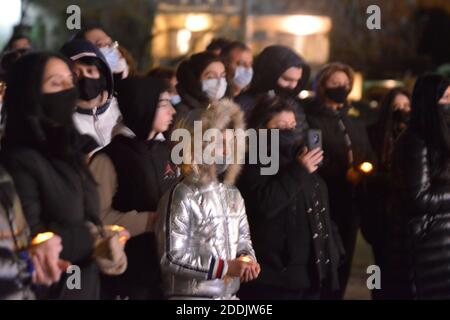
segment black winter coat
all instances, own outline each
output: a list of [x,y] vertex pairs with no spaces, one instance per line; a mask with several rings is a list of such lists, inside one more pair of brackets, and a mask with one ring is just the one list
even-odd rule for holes
[[400,138],[394,148],[392,174],[395,189],[391,200],[389,234],[390,238],[389,257],[389,271],[393,278],[398,278],[397,285],[397,298],[436,299],[450,299],[450,253],[448,245],[450,241],[450,180],[443,177],[433,179],[430,174],[431,170],[428,158],[428,151],[423,139],[415,134],[412,129],[408,129]]
[[298,290],[312,288],[319,288],[321,276],[327,278],[325,285],[333,289],[338,289],[337,270],[342,249],[339,238],[330,221],[327,188],[322,179],[317,174],[310,174],[297,162],[293,161],[283,164],[276,175],[261,175],[259,165],[246,165],[237,185],[244,197],[255,252],[262,271],[256,283],[292,290]]
[[97,299],[99,295],[99,283],[98,270],[92,257],[94,245],[94,240],[86,224],[88,221],[98,224],[99,205],[96,184],[90,176],[84,175],[68,162],[54,157],[46,156],[32,148],[26,147],[14,147],[4,151],[2,155],[2,162],[12,177],[22,204],[24,214],[31,230],[32,237],[39,233],[49,231],[53,232],[61,237],[63,248],[60,257],[81,268],[81,290],[69,290],[66,284],[67,274],[63,274],[60,282],[45,292],[44,297],[52,299]]

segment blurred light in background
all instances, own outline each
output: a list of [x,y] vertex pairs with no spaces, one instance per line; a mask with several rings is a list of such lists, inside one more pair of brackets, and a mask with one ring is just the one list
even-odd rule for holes
[[179,54],[183,55],[188,53],[190,49],[190,42],[192,35],[191,31],[190,31],[186,29],[182,29],[177,32],[177,49]]
[[198,32],[205,31],[209,29],[211,25],[211,22],[210,15],[202,14],[191,14],[186,17],[185,28],[190,31],[193,32]]
[[289,16],[283,19],[281,23],[281,30],[287,33],[293,34],[299,36],[305,36],[307,35],[328,33],[331,29],[332,25],[330,17],[315,16],[305,15],[292,15],[294,16]]
[[398,87],[402,85],[401,82],[394,80],[384,80],[382,83],[383,87],[390,89],[392,89]]
[[21,0],[1,0],[0,3],[0,49],[5,45],[9,38],[12,34],[14,26],[20,22],[22,6]]
[[362,99],[363,91],[363,76],[360,72],[356,72],[355,71],[353,88],[349,95],[349,100],[354,101],[359,101]]

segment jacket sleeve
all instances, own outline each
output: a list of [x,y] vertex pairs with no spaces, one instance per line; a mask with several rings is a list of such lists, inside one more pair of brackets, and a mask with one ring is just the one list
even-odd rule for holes
[[158,229],[159,237],[160,252],[162,252],[161,265],[163,272],[166,272],[200,280],[204,280],[223,279],[227,272],[228,266],[226,261],[215,256],[210,252],[196,246],[191,247],[190,236],[191,231],[190,226],[191,213],[189,201],[185,192],[180,192],[179,185],[171,191],[168,197],[164,197],[160,204],[158,215],[164,220],[159,223],[164,226]]
[[20,159],[15,159],[8,167],[9,172],[13,178],[17,192],[21,201],[24,214],[30,228],[32,237],[39,233],[49,231],[53,232],[61,237],[63,249],[61,253],[62,258],[73,263],[87,259],[93,254],[94,240],[88,228],[85,224],[73,225],[68,225],[58,221],[45,221],[43,209],[41,205],[42,201],[40,189],[38,184],[32,173],[24,166],[20,164]]
[[251,239],[250,230],[248,221],[246,213],[244,201],[240,193],[238,193],[238,201],[237,199],[239,214],[239,239],[237,251],[237,258],[241,256],[250,256],[253,261],[257,261],[256,258]]
[[90,170],[98,185],[99,196],[100,200],[100,219],[104,225],[119,225],[124,227],[129,231],[131,236],[134,237],[151,230],[153,226],[153,219],[155,216],[155,212],[138,212],[134,210],[127,212],[121,212],[113,209],[112,204],[114,195],[116,194],[118,184],[117,179],[117,175],[113,164],[110,158],[105,154],[97,154],[90,163]]
[[264,176],[260,174],[258,165],[247,165],[239,182],[239,187],[246,201],[251,202],[250,206],[256,206],[258,213],[262,215],[260,218],[270,219],[283,212],[283,208],[303,189],[302,184],[306,181],[309,174],[305,168],[296,162],[295,162],[283,168],[282,167],[276,175]]
[[17,291],[21,289],[23,285],[23,281],[31,277],[27,269],[27,265],[25,261],[20,259],[11,251],[9,249],[0,247],[0,298],[4,297]]
[[[403,151],[403,159],[407,158],[407,161],[403,161],[401,165],[404,171],[402,176],[406,190],[412,205],[418,209],[417,212],[423,212],[427,214],[433,215],[437,213],[450,210],[450,185],[437,182],[431,181],[431,170],[428,159],[428,151],[424,144],[413,141],[414,142],[407,145],[408,149]],[[411,152],[404,152],[409,150]]]

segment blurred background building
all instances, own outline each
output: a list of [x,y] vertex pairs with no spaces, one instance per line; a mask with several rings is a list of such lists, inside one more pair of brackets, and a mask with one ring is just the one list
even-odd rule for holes
[[[286,44],[294,48],[313,64],[322,64],[329,60],[338,60],[350,63],[367,77],[383,79],[402,76],[407,72],[414,74],[438,67],[447,62],[450,55],[450,43],[444,37],[445,32],[450,30],[450,1],[446,0],[280,0],[165,0],[1,0],[0,5],[0,46],[4,45],[14,26],[20,22],[38,48],[56,49],[74,33],[65,27],[66,9],[69,4],[79,5],[82,11],[82,26],[96,21],[134,54],[141,68],[147,68],[152,64],[161,62],[169,64],[185,55],[202,50],[212,37],[223,36],[247,41],[257,52],[264,46],[274,43]],[[366,26],[366,8],[373,4],[381,6],[382,30],[368,30]]]
[[[30,36],[37,49],[59,49],[76,31],[68,30],[65,23],[68,16],[66,10],[68,6],[74,4],[81,7],[82,27],[94,23],[100,25],[134,55],[140,70],[144,71],[155,65],[175,66],[188,55],[204,50],[213,37],[225,37],[244,41],[251,46],[256,54],[264,47],[271,44],[283,44],[291,47],[305,57],[315,71],[328,61],[341,61],[351,65],[358,71],[357,82],[351,98],[358,100],[362,98],[376,102],[387,88],[399,84],[411,85],[417,75],[427,71],[437,71],[450,75],[450,43],[446,36],[450,31],[450,1],[445,0],[224,0],[45,0],[0,0],[0,48],[4,45],[14,29]],[[378,5],[381,9],[381,30],[369,30],[366,25],[368,15],[366,11],[369,5]]]

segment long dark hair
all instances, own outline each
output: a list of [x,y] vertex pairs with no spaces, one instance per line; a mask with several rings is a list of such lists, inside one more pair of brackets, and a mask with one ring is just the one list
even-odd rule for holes
[[372,144],[381,166],[389,168],[390,164],[391,154],[394,142],[398,136],[399,132],[398,128],[400,124],[394,119],[394,111],[393,104],[397,96],[402,95],[406,96],[411,101],[411,96],[407,90],[403,88],[394,88],[387,93],[382,102],[381,105],[379,118],[376,124],[371,129]]
[[61,55],[54,53],[38,52],[29,54],[19,59],[8,76],[4,105],[6,119],[5,134],[2,144],[2,151],[6,151],[10,148],[27,146],[37,150],[47,156],[56,157],[67,161],[79,168],[84,170],[86,166],[84,155],[81,151],[81,136],[77,131],[73,123],[63,127],[55,127],[50,124],[45,116],[41,105],[43,77],[46,65],[50,59],[55,58],[65,62],[70,70],[69,61]]
[[450,84],[449,80],[442,76],[434,74],[428,74],[419,78],[415,85],[412,98],[412,110],[411,114],[410,127],[412,131],[424,139],[428,152],[428,159],[430,163],[431,175],[434,179],[444,175],[450,178],[450,136],[449,129],[444,117],[443,110],[438,104],[438,102]]

